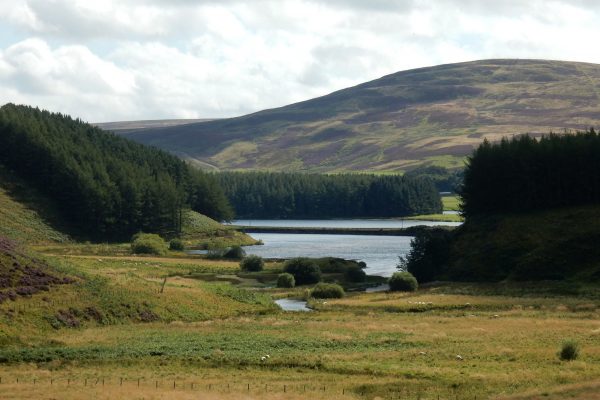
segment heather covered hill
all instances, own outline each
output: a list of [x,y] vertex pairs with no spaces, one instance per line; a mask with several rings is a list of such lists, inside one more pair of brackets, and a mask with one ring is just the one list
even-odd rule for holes
[[285,171],[337,172],[342,171],[403,171],[419,165],[439,165],[449,167],[462,167],[463,159],[485,138],[494,142],[502,137],[527,133],[538,135],[552,131],[581,130],[600,125],[600,103],[597,89],[600,84],[600,66],[595,64],[540,60],[500,59],[451,64],[398,72],[363,84],[314,99],[241,117],[157,128],[139,129],[123,134],[128,138],[165,149],[183,158],[222,169],[263,169]]

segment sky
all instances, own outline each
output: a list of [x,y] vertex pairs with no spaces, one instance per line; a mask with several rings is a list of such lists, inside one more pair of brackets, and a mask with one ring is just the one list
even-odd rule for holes
[[0,103],[26,104],[78,117],[89,122],[182,118],[218,118],[236,116],[312,98],[403,70],[440,64],[494,58],[536,58],[600,63],[597,40],[600,36],[600,1],[590,0],[557,1],[547,0],[152,0],[0,0]]

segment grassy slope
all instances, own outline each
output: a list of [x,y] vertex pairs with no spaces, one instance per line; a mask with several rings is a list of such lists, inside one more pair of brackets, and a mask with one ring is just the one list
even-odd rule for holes
[[485,60],[398,72],[364,84],[300,103],[236,118],[147,130],[126,134],[129,138],[166,149],[184,158],[198,160],[223,169],[309,170],[314,172],[367,170],[372,171],[400,171],[421,164],[432,164],[450,167],[462,167],[462,158],[485,138],[496,140],[505,135],[528,133],[537,134],[566,129],[582,129],[600,125],[600,110],[596,88],[600,83],[600,66],[594,64],[533,60]]
[[188,210],[183,214],[183,231],[182,238],[186,246],[190,247],[209,248],[221,248],[233,245],[255,245],[257,241],[248,235],[238,231],[232,227],[222,224],[194,211]]
[[20,180],[0,166],[0,235],[24,242],[31,243],[50,243],[54,242],[63,243],[69,240],[68,236],[60,232],[48,223],[48,219],[56,221],[56,214],[50,202],[38,193],[30,189]]
[[513,271],[511,275],[517,279],[531,277],[553,279],[564,277],[574,277],[584,281],[591,280],[600,281],[600,251],[597,244],[600,239],[600,227],[598,223],[600,216],[600,206],[586,206],[521,214],[490,216],[469,219],[461,228],[453,246],[454,259],[453,266],[455,276],[459,276],[493,280],[503,276],[508,271]]

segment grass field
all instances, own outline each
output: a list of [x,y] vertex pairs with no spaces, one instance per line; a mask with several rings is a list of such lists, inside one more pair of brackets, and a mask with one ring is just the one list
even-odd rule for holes
[[435,222],[463,222],[464,218],[457,214],[429,214],[425,215],[418,215],[405,218],[405,219],[412,220],[437,221]]
[[[239,274],[237,262],[173,255],[166,257],[137,257],[129,255],[86,255],[80,246],[74,254],[69,254],[68,245],[38,248],[50,255],[43,257],[54,268],[78,277],[80,283],[0,304],[0,398],[57,398],[72,399],[120,397],[154,399],[214,398],[219,399],[375,399],[410,398],[433,399],[514,398],[595,398],[600,382],[600,299],[594,286],[580,291],[577,296],[562,296],[558,287],[535,288],[518,285],[444,285],[425,288],[413,294],[369,293],[350,293],[342,300],[310,301],[316,311],[307,313],[280,312],[270,298],[303,293],[271,289],[246,274]],[[82,320],[79,327],[51,326],[47,316],[65,309],[83,310],[93,306],[106,318]],[[565,338],[579,341],[582,355],[575,362],[560,361],[556,354]],[[147,322],[125,311],[138,307],[158,317]],[[276,274],[281,264],[268,264],[266,274]],[[271,357],[265,362],[260,360],[266,353]],[[119,311],[111,316],[110,309]]]
[[458,196],[454,195],[455,196],[442,196],[443,210],[446,211],[460,211],[460,199]]

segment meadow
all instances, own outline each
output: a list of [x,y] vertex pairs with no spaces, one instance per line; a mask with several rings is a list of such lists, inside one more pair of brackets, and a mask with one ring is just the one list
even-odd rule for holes
[[[174,398],[259,399],[368,399],[381,398],[448,399],[501,398],[512,399],[565,398],[594,399],[600,385],[600,300],[595,287],[582,286],[576,295],[565,294],[561,286],[528,287],[520,284],[490,285],[448,284],[429,286],[411,294],[350,292],[341,300],[310,300],[314,312],[298,313],[280,311],[271,300],[276,297],[302,297],[304,289],[277,289],[269,287],[282,264],[271,263],[259,274],[240,273],[237,261],[209,260],[176,252],[165,257],[143,257],[120,254],[119,246],[105,245],[104,251],[95,248],[95,254],[85,254],[83,245],[63,244],[37,247],[42,258],[59,271],[78,277],[79,282],[0,304],[0,339],[0,378],[1,398],[112,398],[167,399]],[[576,361],[562,361],[556,356],[563,340],[574,339],[581,345],[581,355]],[[48,315],[70,309],[81,322],[73,327],[49,324]],[[87,318],[76,312],[96,308],[96,318]]]

